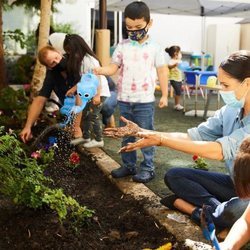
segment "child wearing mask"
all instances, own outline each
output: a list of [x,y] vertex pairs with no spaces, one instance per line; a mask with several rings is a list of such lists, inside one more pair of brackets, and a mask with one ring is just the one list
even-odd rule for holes
[[[148,7],[143,1],[135,1],[126,6],[124,14],[126,27],[128,38],[120,43],[115,50],[112,57],[112,61],[109,66],[96,68],[93,73],[109,76],[115,74],[119,70],[119,75],[117,83],[118,87],[118,94],[117,98],[121,116],[122,116],[134,122],[143,128],[153,130],[155,99],[154,93],[156,81],[155,76],[155,70],[157,71],[157,75],[160,83],[162,94],[159,104],[160,109],[167,106],[168,98],[168,70],[164,51],[159,45],[155,43],[147,33],[152,25],[152,20],[150,17],[150,12]],[[153,161],[155,152],[155,147],[148,147],[141,150],[143,155],[144,160],[140,164],[140,170],[137,174],[136,168],[137,160],[136,151],[128,153],[122,153],[122,166],[111,172],[113,178],[121,178],[127,176],[133,176],[133,181],[144,183],[148,182],[154,178],[155,174]],[[135,141],[135,137],[130,136],[123,139],[122,146]],[[120,121],[120,126],[124,125],[123,121]]]

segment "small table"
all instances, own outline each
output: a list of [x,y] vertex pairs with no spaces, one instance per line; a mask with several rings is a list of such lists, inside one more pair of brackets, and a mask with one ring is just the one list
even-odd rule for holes
[[[203,89],[207,87],[207,79],[211,76],[216,76],[217,78],[217,72],[215,71],[184,71],[184,75],[185,77],[184,81],[184,85],[186,89],[188,96],[189,96],[188,90],[188,86],[192,86],[195,87],[195,93],[194,112],[194,116],[197,116],[197,112],[198,96],[197,91],[198,93],[198,89],[200,89],[203,97],[204,99],[205,97],[202,90]],[[184,91],[183,103],[184,108],[184,112],[186,111],[185,106],[185,93]],[[206,114],[207,116],[207,112],[206,110]],[[212,92],[212,91],[213,90],[209,91]]]

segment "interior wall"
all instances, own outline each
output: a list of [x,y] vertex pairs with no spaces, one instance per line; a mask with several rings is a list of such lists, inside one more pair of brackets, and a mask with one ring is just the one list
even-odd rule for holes
[[250,50],[250,23],[246,23],[248,24],[242,24],[241,27],[241,34],[240,45],[240,49]]

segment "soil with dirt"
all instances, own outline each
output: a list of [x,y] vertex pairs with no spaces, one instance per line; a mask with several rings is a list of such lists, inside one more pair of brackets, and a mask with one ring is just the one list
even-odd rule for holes
[[166,229],[153,220],[153,218],[143,211],[143,202],[136,201],[131,197],[127,195],[123,195],[107,178],[92,161],[88,160],[85,155],[82,159],[81,164],[78,168],[74,169],[56,163],[50,166],[46,172],[49,176],[53,178],[56,187],[61,187],[66,194],[70,195],[80,203],[95,211],[94,215],[86,225],[77,229],[71,227],[69,220],[61,224],[58,220],[57,215],[49,209],[45,208],[36,210],[18,206],[0,196],[0,250],[15,249],[98,249],[126,249],[137,250],[146,248],[150,248],[154,249],[169,242],[173,244],[173,249],[185,249]]

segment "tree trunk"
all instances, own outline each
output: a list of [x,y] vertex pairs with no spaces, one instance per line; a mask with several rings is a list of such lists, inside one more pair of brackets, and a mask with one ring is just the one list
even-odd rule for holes
[[4,88],[6,85],[6,81],[5,68],[4,57],[3,40],[3,21],[2,17],[3,7],[3,0],[0,0],[0,89]]
[[[41,0],[41,11],[39,31],[38,46],[38,51],[48,43],[49,32],[50,26],[50,18],[51,10],[52,0]],[[32,92],[31,94],[31,98],[37,96],[39,90],[41,89],[43,81],[45,76],[46,68],[42,65],[40,63],[38,59],[37,59],[31,85]]]

